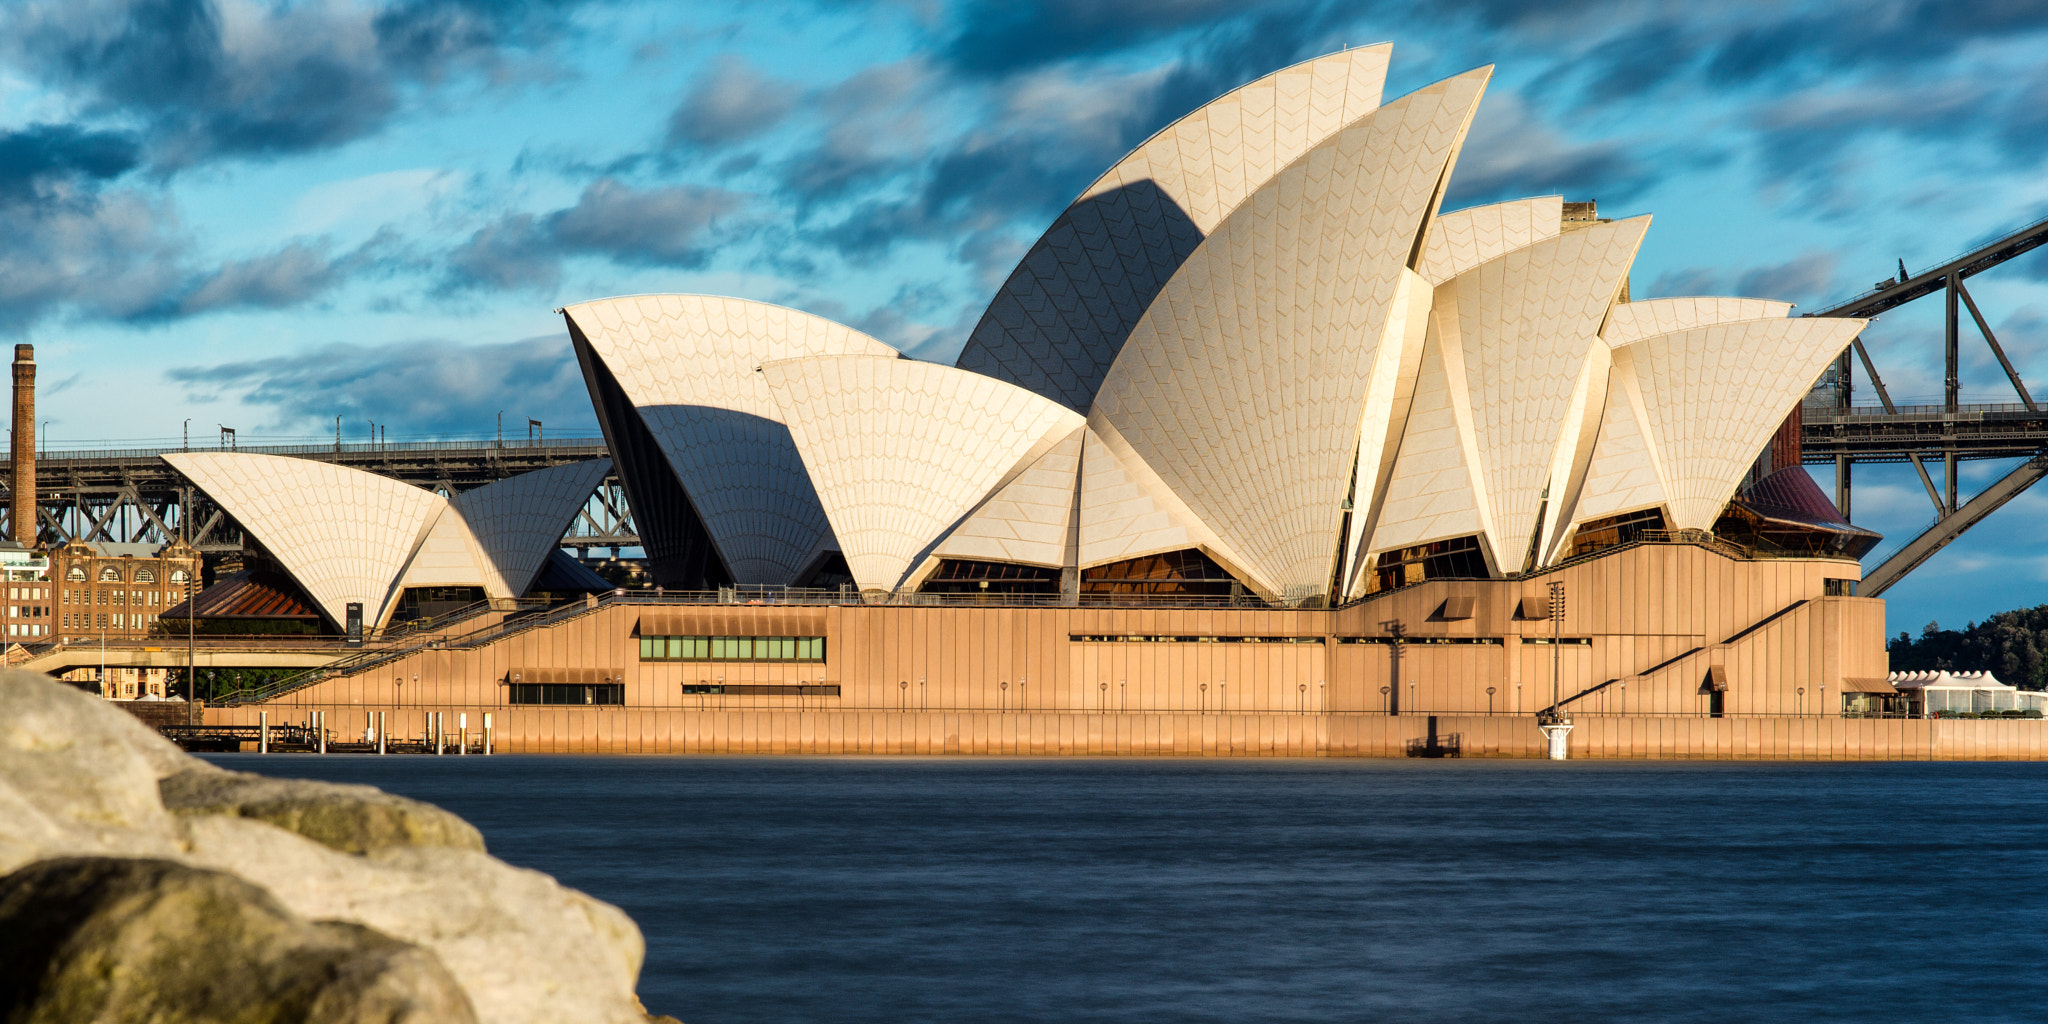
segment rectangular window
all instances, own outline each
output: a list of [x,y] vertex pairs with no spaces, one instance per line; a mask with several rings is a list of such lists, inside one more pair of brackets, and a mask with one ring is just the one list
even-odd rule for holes
[[644,636],[640,640],[641,660],[664,661],[735,661],[820,662],[826,659],[825,637],[768,636]]
[[568,684],[514,684],[509,687],[509,703],[514,704],[541,705],[623,705],[623,684],[572,685]]

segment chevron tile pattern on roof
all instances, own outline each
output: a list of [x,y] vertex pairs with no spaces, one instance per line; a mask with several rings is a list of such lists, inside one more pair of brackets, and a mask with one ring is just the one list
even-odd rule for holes
[[761,373],[785,418],[853,576],[864,590],[893,590],[901,584],[939,538],[1016,473],[1075,433],[1084,424],[1080,415],[1035,394],[994,379],[934,364],[859,355],[779,361],[764,365]]
[[955,365],[1013,383],[1085,413],[1123,342],[1160,289],[1205,237],[1243,200],[1307,150],[1378,107],[1391,47],[1385,44],[1326,55],[1274,73],[1224,95],[1153,135],[1092,184],[1034,244],[999,291],[968,340]]
[[737,583],[783,583],[831,540],[831,526],[808,481],[778,409],[756,369],[769,361],[825,355],[897,356],[895,349],[830,320],[771,304],[738,299],[687,295],[646,295],[582,303],[565,309],[636,406]]
[[[1649,218],[1606,220],[1553,194],[1440,214],[1437,209],[1492,68],[1474,69],[1381,105],[1389,48],[1371,47],[1316,58],[1240,87],[1159,132],[1106,172],[1052,223],[991,301],[953,369],[907,360],[858,332],[786,310],[728,299],[665,295],[582,304],[568,313],[646,424],[734,582],[805,583],[798,572],[833,578],[832,544],[864,592],[915,591],[942,557],[1080,570],[1194,549],[1266,601],[1312,603],[1353,598],[1437,572],[1513,574],[1556,562],[1585,521],[1656,508],[1669,526],[1709,529],[1784,413],[1861,325],[1854,321],[1789,321],[1782,301],[1709,297],[1620,302]],[[1730,392],[1747,375],[1766,383]]]
[[1565,481],[1551,478],[1586,360],[1648,225],[1648,218],[1636,218],[1559,235],[1484,263],[1439,286],[1437,300],[1438,333],[1446,346],[1458,346],[1467,376],[1452,385],[1464,387],[1471,412],[1474,448],[1478,457],[1474,482],[1495,563],[1511,572],[1522,568],[1547,491],[1561,499]]
[[1644,402],[1644,426],[1664,472],[1664,486],[1676,529],[1710,529],[1759,450],[1766,444],[1789,408],[1802,397],[1829,362],[1846,347],[1866,321],[1840,318],[1791,318],[1722,323],[1644,339],[1615,350],[1615,371],[1632,375]]
[[257,454],[189,452],[164,455],[165,459],[228,512],[279,561],[336,626],[345,622],[347,604],[361,601],[367,622],[381,621],[399,574],[447,503],[438,495],[388,477],[310,460]]
[[1203,522],[1284,590],[1306,594],[1328,586],[1335,534],[1361,428],[1361,416],[1382,331],[1417,233],[1485,84],[1486,68],[1441,82],[1389,104],[1315,148],[1252,196],[1202,246],[1140,321],[1104,384],[1096,407]]
[[457,494],[451,502],[479,546],[482,557],[501,580],[508,597],[524,594],[555,547],[613,466],[607,458],[567,464],[529,472]]

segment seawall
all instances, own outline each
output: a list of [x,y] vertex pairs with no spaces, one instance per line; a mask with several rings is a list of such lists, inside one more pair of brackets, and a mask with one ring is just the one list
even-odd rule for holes
[[[459,716],[467,715],[472,749],[481,748],[483,714],[492,715],[492,742],[497,753],[595,754],[1406,757],[1543,757],[1545,742],[1529,716],[1242,713],[1136,713],[451,706],[383,709],[388,737],[414,741],[429,735],[429,712],[442,712],[449,753],[455,749]],[[1777,760],[2048,760],[2048,720],[1855,719],[1781,716],[1715,718],[1670,716],[1581,716],[1569,739],[1573,758]],[[371,711],[357,705],[269,707],[271,725],[302,724],[308,711],[324,710],[334,740],[360,740]],[[256,725],[261,706],[206,710],[209,724]],[[1433,716],[1437,744],[1429,744]]]

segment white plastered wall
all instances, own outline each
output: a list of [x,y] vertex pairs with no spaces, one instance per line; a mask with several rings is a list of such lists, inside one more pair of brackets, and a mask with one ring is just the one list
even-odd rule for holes
[[828,355],[896,356],[892,348],[842,324],[783,307],[748,300],[696,295],[643,295],[584,302],[565,309],[638,410],[700,516],[727,569],[743,584],[786,584],[830,539],[830,525],[805,474],[778,408],[755,369],[767,361]]
[[1034,244],[994,298],[963,349],[957,366],[1011,382],[1084,412],[1123,341],[1151,298],[1207,234],[1248,196],[1304,152],[1378,107],[1391,46],[1383,43],[1319,57],[1268,75],[1219,97],[1156,133],[1094,181]]
[[1361,437],[1382,338],[1409,259],[1491,70],[1482,67],[1395,100],[1305,154],[1235,210],[1178,272],[1135,328],[1106,378],[1094,409],[1207,528],[1247,561],[1246,569],[1287,598],[1327,593],[1338,547],[1341,506]]
[[915,361],[839,355],[764,364],[761,375],[783,415],[854,578],[862,590],[892,591],[904,585],[940,539],[988,496],[1082,427],[1082,417],[1061,405],[1001,381],[949,367]]

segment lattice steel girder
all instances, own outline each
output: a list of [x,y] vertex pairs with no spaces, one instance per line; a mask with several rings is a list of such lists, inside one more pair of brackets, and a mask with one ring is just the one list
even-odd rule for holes
[[1926,561],[1961,534],[2048,474],[2048,453],[2044,453],[2022,464],[1957,509],[1942,517],[1887,558],[1875,569],[1865,575],[1859,590],[1860,596],[1878,597],[1906,574]]
[[1801,431],[1802,460],[1812,464],[1831,464],[1839,454],[1849,456],[1860,462],[1898,462],[1914,452],[1924,458],[1939,457],[1952,450],[1959,459],[2012,458],[2029,457],[2048,444],[2048,413],[2030,412],[2020,405],[1964,406],[1951,413],[1936,407],[1907,407],[1893,414],[1840,413],[1832,407],[1806,406]]
[[[160,458],[161,449],[59,454],[38,460],[40,535],[46,543],[85,539],[162,543],[192,527],[188,539],[205,553],[238,550],[243,546],[243,529]],[[432,445],[246,446],[237,450],[327,461],[388,476],[447,496],[535,469],[607,456],[599,441],[571,439],[528,445]],[[617,476],[608,474],[562,540],[565,547],[594,548],[638,547],[640,543]],[[0,481],[11,483],[1,469]]]

